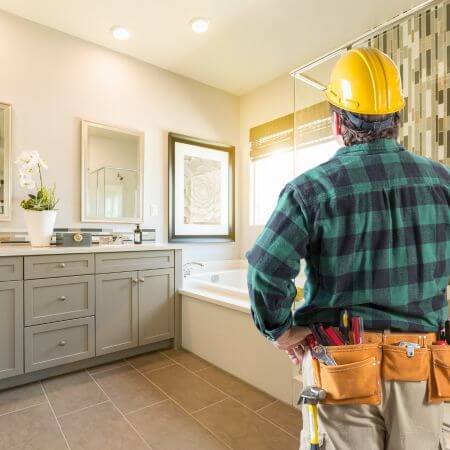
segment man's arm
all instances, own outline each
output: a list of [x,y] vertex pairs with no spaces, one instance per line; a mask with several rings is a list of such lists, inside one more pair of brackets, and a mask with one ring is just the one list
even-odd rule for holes
[[267,337],[272,340],[276,340],[291,327],[292,323],[291,307],[296,295],[296,287],[293,281],[300,271],[300,259],[307,255],[308,247],[308,238],[307,221],[300,197],[294,186],[288,184],[281,193],[276,208],[252,250],[246,254],[249,263],[248,278],[248,284],[251,303],[252,317],[258,329]]

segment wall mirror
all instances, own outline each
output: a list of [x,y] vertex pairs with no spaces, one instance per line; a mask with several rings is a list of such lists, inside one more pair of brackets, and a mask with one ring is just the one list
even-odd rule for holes
[[93,222],[134,223],[143,222],[143,156],[144,136],[141,132],[113,127],[82,120],[82,222]]
[[0,220],[11,220],[11,105],[2,103],[0,103]]

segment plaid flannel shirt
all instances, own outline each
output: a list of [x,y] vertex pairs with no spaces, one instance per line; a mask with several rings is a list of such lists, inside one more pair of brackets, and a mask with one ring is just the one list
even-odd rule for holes
[[[253,318],[259,330],[269,338],[276,339],[292,325],[306,325],[318,322],[337,325],[341,308],[347,308],[350,314],[363,317],[366,329],[380,330],[387,329],[413,332],[436,331],[448,315],[446,292],[450,271],[450,172],[447,167],[409,152],[392,139],[381,139],[368,143],[341,148],[331,160],[301,175],[288,184],[281,193],[275,210],[252,250],[246,254],[249,263],[248,282]],[[297,291],[293,280],[300,271],[300,259],[305,259],[307,280],[304,289],[304,299],[293,315],[292,306]]]

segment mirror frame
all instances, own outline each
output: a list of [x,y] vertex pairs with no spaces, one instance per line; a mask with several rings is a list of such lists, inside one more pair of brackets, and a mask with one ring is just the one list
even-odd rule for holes
[[11,220],[12,203],[12,177],[11,148],[12,150],[11,141],[11,128],[12,116],[11,112],[12,108],[11,104],[0,102],[0,109],[5,111],[5,124],[4,167],[4,213],[0,215],[0,221],[7,221]]
[[[81,221],[92,223],[115,223],[132,224],[143,223],[144,188],[144,143],[145,133],[137,130],[117,127],[85,120],[81,120],[81,125]],[[106,218],[93,218],[87,217],[85,209],[87,205],[86,196],[86,174],[89,150],[88,145],[88,131],[90,127],[99,128],[116,132],[128,134],[135,136],[139,138],[139,179],[138,184],[141,194],[139,204],[139,215],[135,218],[110,219]]]

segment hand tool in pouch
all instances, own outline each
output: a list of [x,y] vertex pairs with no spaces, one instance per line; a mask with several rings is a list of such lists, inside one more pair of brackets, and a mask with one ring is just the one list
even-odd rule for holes
[[348,311],[346,310],[342,310],[340,316],[340,322],[339,329],[343,337],[344,341],[344,342],[347,346],[350,342],[349,335],[349,320]]
[[352,323],[353,343],[356,344],[363,344],[364,335],[364,331],[363,320],[361,317],[357,316],[353,317],[351,321]]
[[299,399],[298,404],[303,404],[307,405],[309,415],[310,425],[310,450],[319,450],[319,445],[320,443],[319,438],[318,415],[318,406],[319,401],[324,400],[326,396],[326,391],[322,389],[315,386],[309,386],[304,389],[300,395]]
[[336,361],[329,355],[325,347],[321,345],[316,345],[312,350],[311,348],[311,353],[313,357],[324,364],[329,366],[332,365],[337,365]]

